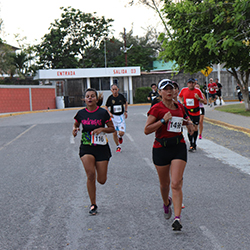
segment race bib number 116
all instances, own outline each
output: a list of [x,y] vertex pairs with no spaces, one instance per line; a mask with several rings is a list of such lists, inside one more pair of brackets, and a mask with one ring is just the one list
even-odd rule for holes
[[108,141],[107,137],[105,133],[101,132],[101,133],[97,135],[98,134],[92,134],[91,137],[91,143],[93,144],[102,145],[106,145]]

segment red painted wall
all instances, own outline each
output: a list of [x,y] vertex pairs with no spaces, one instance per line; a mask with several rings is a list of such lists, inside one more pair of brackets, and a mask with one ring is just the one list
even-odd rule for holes
[[35,88],[31,90],[32,96],[32,107],[33,111],[38,110],[50,109],[54,109],[56,108],[55,93],[55,89],[41,89]]
[[0,113],[20,112],[25,111],[30,111],[30,105],[29,88],[31,88],[32,100],[32,109],[33,111],[38,110],[51,109],[55,109],[56,107],[55,96],[55,88],[39,88],[30,86],[24,87],[14,87],[8,88],[7,86],[5,87],[1,87],[0,90]]

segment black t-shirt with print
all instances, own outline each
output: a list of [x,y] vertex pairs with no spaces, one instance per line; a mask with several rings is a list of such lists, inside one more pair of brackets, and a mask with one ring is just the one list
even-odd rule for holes
[[159,93],[156,91],[157,92],[151,91],[148,96],[148,98],[149,96],[152,103],[153,101],[156,97],[159,97]]
[[97,109],[93,111],[90,111],[85,108],[78,111],[74,118],[76,121],[82,125],[82,136],[81,143],[85,145],[91,145],[91,137],[90,132],[97,128],[101,127],[105,127],[105,123],[106,125],[110,120],[111,119],[109,113],[105,109],[98,107],[97,108]]
[[106,102],[106,106],[111,108],[110,112],[115,115],[122,115],[124,112],[124,104],[126,104],[126,99],[123,95],[119,93],[117,97],[115,97],[112,95],[109,96]]

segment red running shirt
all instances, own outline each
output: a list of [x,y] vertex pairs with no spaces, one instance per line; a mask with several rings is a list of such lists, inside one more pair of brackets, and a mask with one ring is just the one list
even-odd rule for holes
[[[182,104],[178,104],[178,108],[177,108],[174,110],[167,108],[161,101],[153,106],[148,112],[148,115],[152,115],[153,116],[158,120],[155,121],[161,120],[166,113],[170,111],[173,117],[179,117],[183,118],[186,117],[185,111],[183,106]],[[155,133],[155,137],[160,138],[169,138],[174,137],[183,133],[180,132],[176,133],[177,132],[171,132],[167,131],[167,125],[168,123],[164,124],[162,124],[162,125]],[[154,143],[153,147],[155,148],[159,148],[163,146],[159,143],[159,142],[155,140]],[[184,137],[180,142],[183,143],[185,143]]]
[[216,91],[217,85],[214,81],[213,83],[209,83],[208,85],[208,89],[210,94],[216,94]]
[[[186,87],[182,89],[179,95],[179,97],[184,99],[184,104],[187,109],[193,109],[199,107],[199,101],[196,97],[195,99],[195,94],[199,94],[197,95],[202,99],[203,99],[203,95],[200,89],[196,88],[195,88],[192,90],[191,90],[187,87]],[[197,116],[200,115],[200,110],[196,111],[198,112],[189,112],[189,114],[193,116]]]

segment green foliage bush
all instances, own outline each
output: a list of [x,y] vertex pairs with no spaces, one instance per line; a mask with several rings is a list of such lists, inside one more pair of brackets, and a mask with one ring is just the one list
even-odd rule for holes
[[136,89],[135,94],[134,102],[137,103],[146,103],[148,102],[147,98],[150,91],[151,91],[151,87],[140,87]]

